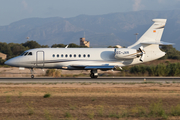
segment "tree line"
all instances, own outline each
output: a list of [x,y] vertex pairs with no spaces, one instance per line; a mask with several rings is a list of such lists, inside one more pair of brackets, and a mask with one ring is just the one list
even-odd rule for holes
[[162,45],[160,49],[165,52],[166,52],[166,55],[163,57],[159,59],[175,59],[180,60],[180,51],[176,50],[172,45],[164,45],[163,47]]
[[127,76],[179,76],[180,74],[180,63],[171,63],[165,64],[161,63],[163,64],[153,65],[140,65],[130,66],[126,68],[123,69],[121,73],[122,75]]

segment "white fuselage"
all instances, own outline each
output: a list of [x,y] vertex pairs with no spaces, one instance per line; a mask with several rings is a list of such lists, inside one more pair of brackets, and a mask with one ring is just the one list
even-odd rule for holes
[[[115,54],[114,52],[115,48],[40,48],[36,49],[32,49],[25,51],[23,55],[19,56],[18,56],[7,61],[6,62],[5,64],[12,66],[18,67],[33,68],[56,68],[60,69],[77,70],[83,69],[85,68],[81,66],[120,66],[118,67],[129,65],[137,64],[142,63],[139,59],[138,57],[133,59],[117,59],[115,58]],[[160,51],[161,50],[155,51],[151,49],[148,49],[144,51],[146,51],[146,55],[143,62],[145,62],[157,59],[165,55],[165,53]],[[30,56],[28,54],[31,52]]]

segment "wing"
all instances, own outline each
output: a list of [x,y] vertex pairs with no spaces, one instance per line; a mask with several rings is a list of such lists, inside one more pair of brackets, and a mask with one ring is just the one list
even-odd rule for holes
[[95,69],[108,70],[115,68],[115,66],[109,65],[103,65],[99,66],[95,65],[90,65],[86,66],[80,65],[70,65],[71,67],[79,69],[90,70]]

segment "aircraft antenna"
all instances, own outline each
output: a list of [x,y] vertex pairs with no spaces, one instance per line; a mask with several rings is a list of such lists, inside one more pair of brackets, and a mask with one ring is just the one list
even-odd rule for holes
[[68,46],[67,44],[65,48],[68,48],[69,44]]

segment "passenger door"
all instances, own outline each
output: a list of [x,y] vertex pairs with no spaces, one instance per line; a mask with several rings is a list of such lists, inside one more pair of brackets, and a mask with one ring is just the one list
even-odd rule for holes
[[36,54],[36,67],[40,67],[43,68],[45,64],[44,63],[45,58],[44,51],[37,51]]

